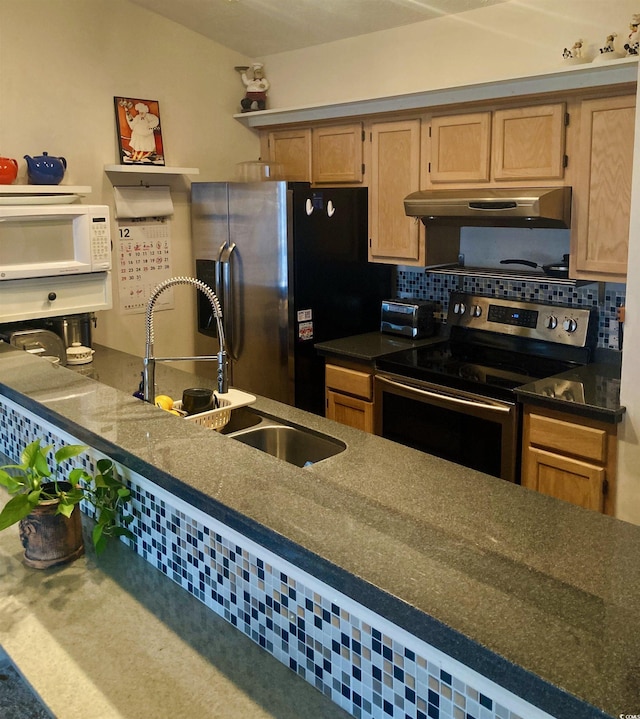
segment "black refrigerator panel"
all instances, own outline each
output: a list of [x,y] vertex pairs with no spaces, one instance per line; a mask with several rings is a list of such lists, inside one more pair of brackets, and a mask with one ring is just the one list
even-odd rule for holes
[[297,407],[322,415],[325,411],[324,384],[324,360],[313,347],[315,343],[380,329],[380,301],[392,295],[393,267],[368,262],[368,190],[364,188],[307,189],[293,192],[293,270],[295,373],[295,401]]
[[[210,302],[204,293],[198,291],[197,296],[197,328],[200,333],[212,337],[217,337],[217,324],[215,320]],[[216,261],[205,259],[196,259],[195,263],[196,269],[196,278],[207,284],[215,293],[217,272]]]

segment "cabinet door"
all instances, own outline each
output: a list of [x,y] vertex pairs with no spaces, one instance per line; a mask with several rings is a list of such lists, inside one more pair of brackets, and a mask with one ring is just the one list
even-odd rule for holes
[[491,129],[491,112],[435,117],[431,121],[431,153],[429,165],[429,175],[431,183],[485,182],[489,180],[490,165]]
[[326,393],[327,402],[326,417],[351,427],[370,433],[374,433],[373,406],[372,402],[329,390]]
[[424,265],[424,244],[421,240],[421,230],[419,222],[414,218],[407,217],[404,210],[404,198],[410,193],[419,189],[420,157],[420,119],[406,121],[374,123],[371,129],[372,155],[371,180],[369,196],[370,206],[370,260],[397,264]]
[[583,461],[560,455],[533,447],[530,447],[525,451],[523,485],[544,494],[567,501],[582,507],[600,512],[604,512],[604,481],[606,477],[606,469]]
[[292,181],[311,182],[311,132],[309,128],[295,130],[270,131],[268,137],[269,157],[270,161],[280,163],[283,167],[284,175],[283,180]]
[[363,131],[361,122],[345,125],[314,128],[312,136],[313,153],[312,157],[313,183],[358,183],[363,181]]
[[565,141],[565,123],[566,111],[563,103],[502,110],[496,110],[493,117],[492,148],[492,171],[493,179],[500,181],[561,179],[564,175]]
[[575,259],[574,277],[578,278],[617,282],[625,281],[628,248],[635,119],[635,96],[623,96],[584,101],[580,107],[580,134],[578,163],[574,193],[572,229],[572,254]]

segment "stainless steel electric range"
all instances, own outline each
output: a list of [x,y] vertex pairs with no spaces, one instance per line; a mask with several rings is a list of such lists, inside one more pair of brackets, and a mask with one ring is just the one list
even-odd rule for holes
[[405,350],[380,358],[376,363],[375,391],[376,433],[398,442],[510,481],[519,481],[520,467],[521,415],[514,389],[533,380],[545,378],[591,362],[597,342],[597,313],[596,309],[534,303],[454,292],[451,296],[447,320],[449,339],[440,344]]

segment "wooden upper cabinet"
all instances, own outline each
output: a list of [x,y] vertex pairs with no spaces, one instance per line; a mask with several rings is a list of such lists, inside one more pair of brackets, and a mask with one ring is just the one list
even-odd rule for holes
[[493,116],[492,173],[493,179],[500,181],[562,179],[564,175],[565,159],[565,125],[566,111],[564,103],[553,104],[495,111]]
[[421,239],[419,222],[414,218],[407,217],[404,210],[404,197],[419,189],[420,171],[420,119],[401,121],[373,123],[371,127],[371,174],[369,190],[370,220],[370,260],[399,264],[424,265],[424,243]]
[[360,183],[363,179],[363,130],[362,123],[352,123],[352,124],[313,128],[312,134],[312,160],[313,182],[319,184]]
[[301,128],[301,129],[270,131],[268,135],[268,156],[270,161],[281,164],[283,168],[283,180],[292,181],[311,182],[311,128]]
[[565,125],[566,111],[564,103],[552,104],[447,116],[434,116],[431,121],[429,180],[436,187],[444,183],[457,184],[494,182],[498,184],[509,182],[563,180],[565,164]]
[[580,106],[580,136],[576,178],[573,193],[572,254],[575,264],[571,276],[579,279],[624,282],[626,278],[631,198],[631,191],[635,122],[635,95],[584,100]]
[[346,124],[270,131],[267,136],[268,145],[266,155],[270,161],[283,165],[283,179],[290,181],[300,181],[324,184],[361,183],[363,179],[363,127],[361,122]]
[[431,121],[431,150],[429,166],[429,175],[431,183],[486,182],[490,179],[491,112],[481,113],[434,117]]

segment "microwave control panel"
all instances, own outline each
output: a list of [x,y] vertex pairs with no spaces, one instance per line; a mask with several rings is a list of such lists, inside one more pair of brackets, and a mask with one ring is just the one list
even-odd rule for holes
[[103,271],[111,269],[111,244],[109,222],[109,217],[105,214],[90,215],[91,266],[93,271]]

